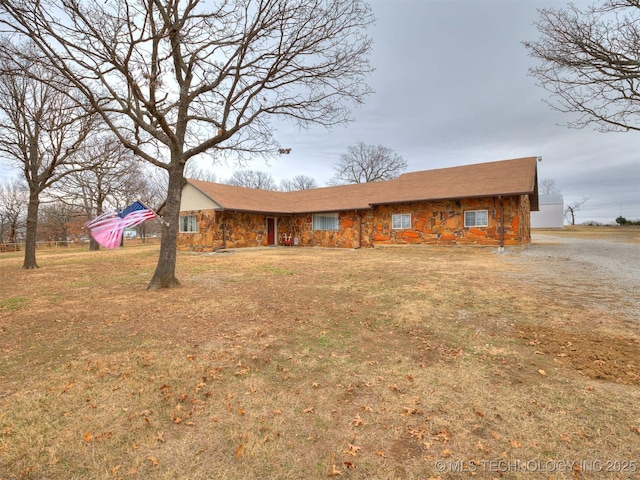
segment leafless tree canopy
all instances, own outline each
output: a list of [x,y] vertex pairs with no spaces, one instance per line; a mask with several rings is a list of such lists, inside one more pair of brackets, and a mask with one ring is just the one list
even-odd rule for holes
[[640,23],[640,0],[606,0],[599,5],[582,10],[571,4],[565,9],[544,9],[540,11],[540,19],[536,24],[541,36],[538,41],[524,42],[531,55],[542,62],[529,71],[551,95],[547,102],[556,110],[577,114],[576,119],[568,124],[574,127],[582,127],[595,123],[601,131],[640,131]]
[[95,127],[94,118],[82,103],[73,86],[65,77],[58,74],[45,59],[39,59],[32,45],[27,43],[17,44],[2,42],[0,46],[0,155],[20,168],[29,190],[26,224],[25,251],[23,267],[28,269],[37,268],[36,257],[36,234],[40,194],[65,176],[88,167],[79,154],[81,146]]
[[343,184],[364,183],[388,180],[398,177],[407,167],[407,162],[400,156],[394,153],[390,148],[380,145],[368,145],[360,142],[347,148],[347,152],[341,155],[339,162],[334,165],[334,175],[329,183],[335,185]]
[[549,178],[545,178],[539,182],[540,193],[543,194],[549,194],[558,193],[559,191],[556,185],[556,183],[554,179]]
[[0,182],[0,244],[7,242],[12,243],[17,242],[17,237],[18,229],[24,226],[26,214],[26,206],[28,202],[28,190],[23,181],[15,179]]
[[350,120],[350,108],[364,101],[370,90],[365,80],[371,68],[368,62],[371,41],[365,30],[373,21],[371,10],[363,0],[74,0],[1,0],[0,19],[6,35],[30,38],[44,55],[83,93],[124,145],[149,162],[168,170],[169,176],[164,218],[168,225],[163,232],[159,263],[149,288],[153,289],[175,285],[176,244],[184,166],[189,159],[206,153],[229,151],[238,155],[275,154],[278,145],[268,120],[275,114],[303,126],[319,124],[329,127]]
[[306,175],[297,175],[291,179],[285,179],[281,181],[280,189],[287,192],[305,190],[317,188],[317,183],[314,178],[310,177]]
[[367,57],[371,41],[361,31],[373,21],[368,7],[359,0],[268,0],[260,2],[249,0],[202,1],[197,0],[4,0],[1,6],[13,17],[7,24],[8,32],[17,31],[30,38],[84,93],[126,144],[147,160],[167,168],[167,154],[158,150],[159,146],[180,150],[181,163],[212,148],[255,153],[276,153],[268,119],[270,114],[281,114],[303,124],[335,125],[349,120],[350,102],[361,103],[370,90],[363,80],[370,69]]
[[263,171],[247,170],[238,170],[233,172],[232,176],[227,180],[224,183],[231,185],[262,190],[270,190],[274,191],[277,190],[277,186],[271,175]]

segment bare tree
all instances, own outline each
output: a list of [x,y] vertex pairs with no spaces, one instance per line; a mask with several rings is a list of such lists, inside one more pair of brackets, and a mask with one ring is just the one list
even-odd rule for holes
[[2,0],[0,20],[9,32],[31,38],[42,52],[86,97],[124,144],[143,159],[168,171],[168,191],[163,215],[166,222],[157,266],[148,288],[152,290],[177,285],[175,271],[179,210],[186,161],[197,156],[228,152],[240,158],[261,154],[271,156],[278,146],[268,119],[276,115],[303,126],[318,124],[329,127],[349,121],[351,105],[362,103],[371,90],[364,81],[371,69],[368,60],[371,42],[364,32],[373,20],[370,7],[362,0],[221,0],[208,2],[195,0]]
[[588,198],[583,198],[582,200],[573,202],[566,205],[564,214],[568,221],[569,220],[571,225],[575,225],[575,213],[581,210],[588,200]]
[[289,192],[294,191],[306,190],[318,188],[316,180],[314,178],[304,175],[298,175],[290,179],[283,179],[280,184],[280,190]]
[[367,145],[362,142],[358,142],[357,144],[349,146],[346,153],[342,154],[338,163],[333,166],[334,175],[328,184],[333,185],[363,183],[388,180],[398,177],[407,167],[407,162],[400,156],[394,153],[390,148],[380,145]]
[[38,235],[39,241],[52,242],[67,242],[77,237],[81,234],[81,228],[86,219],[83,210],[60,200],[51,200],[43,204],[39,212],[39,224]]
[[0,243],[16,243],[18,229],[24,225],[28,200],[28,190],[24,182],[18,179],[6,180],[0,183]]
[[262,190],[277,190],[277,186],[271,175],[265,172],[252,170],[239,170],[233,172],[232,176],[223,183],[231,185]]
[[[71,206],[79,206],[85,213],[86,219],[90,219],[103,213],[109,209],[123,208],[133,200],[142,188],[143,181],[142,168],[138,159],[115,138],[111,135],[98,135],[84,143],[82,149],[82,156],[90,161],[92,168],[72,173],[56,185],[61,194],[59,201]],[[99,250],[99,244],[91,237],[89,250]]]
[[217,183],[218,181],[217,175],[211,170],[198,164],[193,161],[187,163],[185,169],[184,174],[186,178],[189,178],[213,183]]
[[577,120],[569,122],[569,126],[582,127],[595,123],[601,131],[615,131],[640,130],[640,39],[640,2],[636,0],[606,0],[600,4],[583,10],[571,4],[565,9],[540,9],[540,20],[535,24],[543,37],[537,41],[524,43],[531,56],[543,62],[538,66],[531,68],[530,72],[544,89],[551,93],[551,97],[547,103],[561,112],[578,113]]
[[[88,115],[73,96],[74,90],[72,86],[46,65],[35,59],[31,45],[17,45],[6,43],[0,49],[0,154],[20,166],[29,189],[29,195],[26,224],[25,251],[23,269],[37,268],[36,257],[36,247],[38,212],[42,192],[71,172],[84,168],[79,165],[78,150],[94,127],[93,118]],[[14,50],[15,55],[10,55],[7,50]]]
[[546,178],[539,183],[540,191],[540,193],[546,195],[555,193],[559,193],[559,191],[557,187],[556,188],[556,183],[554,179]]

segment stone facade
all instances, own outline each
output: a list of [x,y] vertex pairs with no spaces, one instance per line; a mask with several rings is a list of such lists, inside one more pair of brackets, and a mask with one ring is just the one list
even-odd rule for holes
[[[281,245],[283,234],[291,235],[298,246],[311,246],[346,248],[371,247],[378,245],[409,244],[444,245],[510,245],[521,245],[530,243],[530,208],[528,195],[504,197],[500,199],[493,197],[393,204],[376,207],[370,210],[343,212],[339,213],[338,230],[332,231],[312,230],[313,215],[268,215],[249,213],[207,210],[183,211],[180,215],[196,215],[198,233],[179,233],[178,246],[179,250],[212,251],[218,248],[237,248],[269,245],[268,219],[272,217],[274,228],[274,243]],[[464,213],[468,210],[488,210],[488,227],[464,227]],[[392,229],[392,218],[393,214],[411,214],[411,229]],[[501,225],[505,227],[501,236]]]

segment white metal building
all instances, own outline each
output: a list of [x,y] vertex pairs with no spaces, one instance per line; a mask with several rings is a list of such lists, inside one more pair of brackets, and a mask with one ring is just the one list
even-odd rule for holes
[[531,211],[531,228],[563,228],[564,222],[564,206],[562,194],[539,194],[539,211]]

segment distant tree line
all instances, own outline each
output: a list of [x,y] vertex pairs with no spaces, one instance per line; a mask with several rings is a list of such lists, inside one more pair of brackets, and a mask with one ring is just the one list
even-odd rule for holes
[[[368,145],[363,142],[359,142],[353,145],[348,146],[346,151],[333,166],[334,175],[328,182],[328,186],[384,181],[396,178],[407,168],[407,162],[390,148],[382,145]],[[219,179],[211,172],[189,164],[184,172],[186,177],[201,180],[263,190],[280,191],[297,191],[318,188],[317,180],[307,175],[298,175],[290,179],[283,179],[278,184],[268,172],[247,169],[234,171],[229,179]],[[282,153],[291,154],[291,149],[281,149]]]
[[640,225],[640,219],[636,220],[629,220],[624,217],[620,216],[615,219],[617,224],[622,225]]
[[[120,209],[138,199],[161,214],[168,180],[166,172],[141,161],[110,134],[95,128],[81,144],[73,160],[61,162],[45,149],[37,156],[27,156],[16,162],[27,175],[0,182],[0,244],[26,243],[28,232],[34,232],[32,242],[60,242],[88,240],[90,249],[97,250],[99,246],[82,227],[86,221],[108,211]],[[327,184],[335,185],[389,180],[398,176],[408,166],[404,160],[387,147],[360,143],[349,147],[333,167],[334,175]],[[235,170],[229,178],[219,179],[213,171],[190,161],[185,168],[185,177],[255,189],[289,192],[318,188],[318,182],[310,176],[302,174],[276,182],[270,173],[251,169]],[[136,226],[137,234],[143,236],[160,234],[160,223],[151,221]],[[7,135],[4,141],[5,148],[20,150],[20,143]],[[29,207],[34,201],[38,206],[28,229]],[[37,170],[40,180],[28,174]],[[30,130],[25,125],[22,137]],[[35,262],[35,256],[29,260]]]

